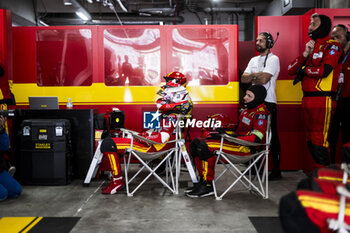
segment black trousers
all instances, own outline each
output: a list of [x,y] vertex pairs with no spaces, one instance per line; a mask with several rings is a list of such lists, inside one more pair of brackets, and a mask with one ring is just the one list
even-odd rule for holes
[[271,152],[273,165],[272,172],[280,172],[280,141],[278,136],[277,125],[277,104],[273,103],[265,102],[265,104],[267,108],[271,115],[271,141]]
[[344,144],[350,141],[350,98],[340,98],[337,102],[337,106],[331,123],[329,135],[329,139],[330,155],[331,163],[335,163],[336,154],[336,150],[339,132],[341,128],[343,141],[341,142]]

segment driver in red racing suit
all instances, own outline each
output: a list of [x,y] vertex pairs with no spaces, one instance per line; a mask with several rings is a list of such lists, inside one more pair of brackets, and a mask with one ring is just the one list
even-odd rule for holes
[[[175,124],[168,123],[171,121],[173,122],[177,120],[177,114],[188,115],[192,112],[193,105],[188,92],[185,88],[187,81],[183,74],[179,72],[171,72],[165,77],[166,85],[162,86],[160,91],[157,93],[162,96],[157,101],[157,112],[154,114],[159,114],[165,121],[161,128],[155,131],[150,130],[140,133],[139,135],[156,142],[165,144],[148,145],[144,142],[135,140],[133,143],[133,148],[143,152],[153,152],[168,149],[172,145],[164,143],[173,139],[173,132],[175,129]],[[114,194],[123,188],[124,184],[119,158],[124,152],[126,148],[130,148],[131,140],[130,138],[111,138],[109,137],[104,139],[101,145],[101,151],[104,155],[102,162],[111,172],[112,175],[110,183],[107,187],[102,187],[102,194]]]

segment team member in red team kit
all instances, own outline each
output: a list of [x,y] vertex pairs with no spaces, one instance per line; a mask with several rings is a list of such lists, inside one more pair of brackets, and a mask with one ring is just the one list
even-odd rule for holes
[[308,148],[317,167],[321,167],[330,164],[328,149],[328,138],[329,128],[336,103],[335,99],[339,76],[341,68],[341,63],[342,49],[340,44],[336,41],[330,39],[329,35],[331,28],[331,21],[329,17],[324,15],[313,14],[311,17],[311,22],[309,26],[309,35],[311,39],[305,46],[305,51],[292,62],[288,67],[288,75],[297,75],[294,81],[295,85],[298,81],[302,81],[302,88],[303,92],[302,107],[306,128]]
[[337,231],[330,229],[330,220],[337,220],[341,208],[344,208],[343,217],[344,217],[343,224],[349,225],[350,221],[349,213],[350,209],[348,203],[348,199],[344,204],[340,200],[340,196],[327,193],[304,190],[297,190],[286,195],[281,198],[279,206],[279,214],[281,225],[285,233],[324,233],[345,232],[349,231]]
[[[240,139],[252,142],[260,142],[264,140],[267,126],[267,121],[269,113],[264,103],[264,100],[266,96],[266,90],[264,86],[260,85],[254,85],[249,87],[244,98],[245,109],[240,113],[238,125],[234,132],[234,136]],[[209,196],[214,194],[212,183],[215,176],[215,163],[216,157],[213,152],[220,149],[220,140],[215,136],[219,133],[216,131],[208,134],[204,137],[197,138],[191,142],[190,147],[191,155],[195,162],[201,181],[185,191],[189,197],[195,198]],[[252,149],[248,147],[234,144],[226,141],[222,151],[227,153],[234,152],[235,154],[243,156],[250,155]],[[232,136],[232,128],[229,134],[226,130],[225,132]]]
[[[166,83],[158,93],[162,97],[157,100],[157,112],[165,120],[165,124],[161,125],[160,129],[151,130],[140,133],[140,135],[150,140],[164,144],[151,145],[151,146],[144,142],[138,141],[133,141],[133,148],[139,151],[146,152],[154,152],[168,149],[170,145],[164,143],[174,138],[173,132],[175,129],[175,125],[170,122],[176,122],[178,114],[185,115],[191,114],[193,106],[190,96],[185,87],[186,87],[187,81],[183,74],[179,72],[171,72],[165,77]],[[101,150],[104,154],[102,163],[111,171],[112,175],[110,184],[106,187],[102,187],[102,194],[114,194],[123,188],[124,184],[119,157],[119,156],[123,154],[126,148],[130,148],[131,140],[130,138],[118,138],[105,138],[101,145]]]
[[331,34],[331,38],[339,42],[343,48],[344,54],[342,61],[342,69],[339,78],[339,85],[337,94],[339,94],[339,98],[337,102],[337,105],[334,117],[332,123],[330,135],[330,148],[332,163],[336,162],[335,161],[336,153],[336,148],[339,130],[340,128],[342,129],[343,149],[343,161],[349,163],[350,163],[350,63],[349,48],[350,34],[347,27],[342,24],[338,24],[333,27]]

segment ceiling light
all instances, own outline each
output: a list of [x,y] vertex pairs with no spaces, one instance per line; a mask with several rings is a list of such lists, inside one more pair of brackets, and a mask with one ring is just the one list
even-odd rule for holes
[[75,13],[80,17],[80,18],[86,21],[91,19],[91,16],[86,12],[79,10]]
[[121,0],[117,0],[117,1],[119,4],[121,8],[124,12],[127,12],[128,11],[122,3]]
[[50,26],[44,22],[45,21],[39,20],[39,23],[44,26]]
[[64,5],[68,6],[73,4],[72,3],[70,0],[69,0],[63,0]]
[[284,2],[284,7],[285,7],[290,4],[290,0],[286,0],[282,1]]

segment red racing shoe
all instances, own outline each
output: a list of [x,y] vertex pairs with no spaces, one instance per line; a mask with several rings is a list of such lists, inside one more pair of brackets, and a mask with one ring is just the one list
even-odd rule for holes
[[122,178],[122,176],[116,178],[112,178],[111,182],[110,182],[109,186],[105,187],[102,188],[102,194],[111,194],[111,195],[116,193],[122,189],[124,188],[125,183]]

